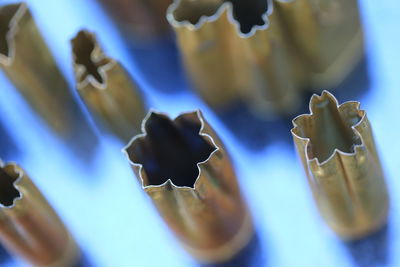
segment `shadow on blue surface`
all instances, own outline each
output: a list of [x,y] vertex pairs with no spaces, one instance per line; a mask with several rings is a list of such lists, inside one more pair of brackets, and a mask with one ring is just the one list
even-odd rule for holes
[[9,133],[0,122],[0,157],[3,161],[7,161],[16,157],[16,156],[20,151],[18,147],[13,139]]
[[205,267],[239,267],[237,266],[244,267],[251,267],[266,266],[266,258],[264,254],[264,250],[262,250],[259,235],[255,233],[247,246],[240,251],[235,257],[230,260],[226,262],[214,264],[204,264],[200,266]]
[[217,114],[224,124],[245,147],[251,150],[255,151],[263,149],[267,145],[280,140],[288,143],[292,142],[290,131],[291,126],[290,119],[278,118],[271,120],[265,120],[256,116],[248,109],[244,103],[239,103],[229,110],[224,112],[220,112]]
[[73,124],[70,130],[67,134],[63,136],[62,140],[64,143],[77,158],[85,164],[91,164],[94,157],[93,157],[99,142],[98,137],[95,132],[90,125],[88,119],[83,112],[76,102],[75,102],[73,107],[70,108],[73,110]]
[[74,265],[74,267],[93,267],[96,266],[92,263],[91,263],[89,259],[83,251],[81,251],[81,254],[77,264]]
[[172,93],[181,91],[188,86],[181,61],[178,49],[177,49],[174,35],[171,33],[145,44],[141,43],[135,43],[134,41],[126,40],[133,59],[138,67],[141,76],[145,79],[146,83],[155,90],[165,93]]
[[[0,246],[0,266],[7,264],[16,264],[13,258],[3,246]],[[78,262],[72,267],[93,267],[96,266],[92,264],[89,260],[85,253],[81,252],[81,254],[78,260]]]
[[355,266],[360,267],[371,267],[384,266],[388,264],[389,260],[389,251],[388,238],[390,234],[390,230],[388,225],[385,225],[383,228],[365,238],[358,240],[348,242],[344,242],[344,245],[348,251],[352,258]]
[[4,247],[0,245],[0,265],[5,264],[5,263],[10,261],[11,260],[12,260],[11,256],[8,252]]

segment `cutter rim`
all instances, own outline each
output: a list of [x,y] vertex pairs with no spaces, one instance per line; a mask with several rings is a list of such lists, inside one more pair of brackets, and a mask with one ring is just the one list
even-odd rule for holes
[[145,128],[146,123],[153,113],[158,115],[165,116],[171,120],[167,113],[158,111],[158,110],[151,108],[143,120],[141,126],[142,133],[138,134],[131,139],[126,146],[122,147],[122,152],[127,158],[129,163],[133,166],[138,168],[139,178],[141,182],[142,189],[160,189],[170,184],[173,188],[187,190],[196,190],[198,181],[201,176],[201,165],[207,163],[216,152],[222,150],[216,143],[213,137],[207,133],[203,132],[205,124],[205,122],[202,116],[200,109],[195,109],[194,111],[184,112],[179,113],[172,121],[176,120],[178,118],[187,114],[191,114],[196,113],[198,119],[201,125],[198,134],[205,137],[209,139],[214,147],[215,148],[205,160],[200,162],[196,163],[198,169],[198,173],[196,178],[193,184],[193,187],[189,186],[183,186],[175,185],[170,178],[163,183],[159,185],[144,185],[144,182],[142,174],[143,169],[143,164],[134,162],[131,159],[129,155],[128,150],[134,142],[140,138],[146,137],[147,135]]
[[8,55],[5,55],[0,53],[0,64],[2,64],[6,66],[10,66],[14,62],[16,50],[14,37],[15,37],[18,32],[19,28],[19,24],[24,15],[28,13],[28,7],[27,3],[23,2],[19,2],[15,3],[10,3],[2,7],[11,6],[16,6],[17,8],[16,12],[13,15],[9,21],[8,26],[9,28],[6,34],[6,41],[8,46],[9,52],[8,50]]
[[10,162],[6,163],[0,159],[0,168],[4,168],[8,166],[10,166],[12,167],[14,172],[18,174],[18,176],[12,184],[17,191],[19,192],[19,196],[14,198],[11,205],[7,205],[7,206],[0,203],[0,208],[9,209],[11,209],[15,207],[17,202],[23,198],[23,193],[21,190],[20,186],[18,185],[24,176],[24,171],[14,162]]
[[256,34],[257,31],[265,30],[269,28],[270,24],[269,16],[273,13],[273,0],[266,0],[268,4],[267,10],[263,13],[261,17],[264,23],[263,25],[253,25],[250,31],[244,34],[240,29],[240,22],[234,18],[233,13],[233,4],[230,2],[223,2],[216,10],[213,15],[209,16],[205,15],[200,16],[198,22],[194,24],[187,20],[180,21],[176,20],[173,14],[179,7],[182,0],[175,0],[168,8],[166,17],[170,24],[174,27],[185,27],[189,29],[194,31],[199,29],[206,23],[217,21],[222,15],[226,9],[228,21],[233,24],[239,37],[244,39],[249,38]]
[[[97,39],[97,35],[92,31],[87,30],[86,28],[82,28],[74,37],[70,39],[72,53],[72,57],[73,65],[75,69],[75,74],[77,82],[77,89],[82,90],[90,84],[97,89],[103,90],[107,89],[108,81],[108,77],[107,72],[114,67],[117,63],[116,59],[111,58],[104,54]],[[88,73],[87,74],[82,81],[81,79],[87,69],[85,65],[76,62],[77,56],[74,51],[74,42],[80,33],[84,34],[90,38],[94,45],[94,47],[89,56],[90,60],[96,65],[96,69],[104,82],[100,83],[92,74]],[[98,60],[104,59],[108,61],[107,63],[99,66],[97,66]]]
[[[365,145],[364,139],[360,132],[356,128],[363,123],[366,118],[366,114],[365,110],[360,109],[361,103],[358,101],[346,101],[341,104],[339,104],[335,96],[327,90],[323,90],[321,95],[314,93],[311,98],[309,103],[309,107],[310,113],[306,114],[302,114],[295,117],[292,121],[293,127],[291,131],[293,137],[305,142],[305,148],[304,152],[307,162],[311,163],[315,162],[319,168],[325,165],[337,155],[340,155],[348,157],[352,157],[356,155],[358,150],[363,149]],[[353,144],[353,152],[345,152],[338,149],[336,147],[329,157],[321,162],[319,160],[316,156],[310,158],[307,151],[311,143],[310,137],[304,137],[300,136],[294,132],[300,125],[295,122],[301,118],[313,116],[314,114],[311,108],[312,104],[314,98],[321,98],[325,95],[328,95],[328,97],[333,99],[336,105],[336,108],[339,109],[342,105],[349,104],[354,104],[356,107],[356,109],[363,112],[363,114],[359,121],[355,124],[351,126],[352,131],[360,138],[360,144]]]

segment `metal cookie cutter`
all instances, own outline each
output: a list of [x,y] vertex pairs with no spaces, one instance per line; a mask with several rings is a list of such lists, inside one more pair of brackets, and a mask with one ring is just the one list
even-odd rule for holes
[[133,169],[144,190],[150,197],[153,203],[166,223],[180,240],[188,252],[200,261],[206,263],[224,262],[230,259],[248,244],[254,233],[252,222],[248,208],[241,195],[234,171],[229,158],[219,138],[204,119],[200,111],[196,111],[182,114],[172,120],[162,113],[151,111],[143,122],[143,133],[133,138],[124,150]]
[[277,113],[289,113],[295,110],[298,104],[297,75],[292,71],[291,62],[292,58],[288,52],[289,48],[284,40],[283,31],[277,15],[273,11],[272,1],[248,1],[234,0],[230,1],[216,0],[176,0],[169,8],[166,16],[176,32],[177,39],[184,62],[195,89],[210,106],[217,110],[223,110],[239,100],[245,100],[250,108],[263,115]]
[[0,45],[0,65],[11,81],[29,103],[49,124],[53,128],[59,133],[65,136],[73,129],[75,118],[79,109],[65,80],[58,68],[36,25],[28,8],[25,3],[19,3],[6,5],[0,7],[0,32],[1,36]]
[[293,120],[294,127],[291,132],[297,149],[308,177],[309,184],[320,212],[327,223],[337,234],[345,239],[353,239],[362,237],[379,229],[387,221],[388,203],[388,195],[383,172],[375,146],[370,124],[364,110],[359,110],[360,102],[351,101],[338,105],[336,98],[325,90],[321,96],[315,95],[310,100],[310,114],[299,116]]
[[91,112],[100,124],[106,125],[113,133],[124,141],[129,141],[132,136],[140,133],[140,126],[146,111],[145,105],[139,92],[138,87],[122,65],[117,61],[105,55],[99,45],[94,34],[86,30],[82,30],[71,40],[74,62],[73,62],[78,92],[83,100],[86,104]]
[[14,163],[6,164],[0,161],[0,241],[8,249],[12,252],[21,257],[33,266],[49,267],[72,266],[78,262],[79,252],[75,242],[55,212],[40,192],[21,168]]
[[293,50],[296,51],[296,55],[301,57],[302,64],[294,67],[305,69],[305,86],[318,89],[321,88],[334,87],[344,79],[362,58],[364,50],[363,45],[363,37],[359,14],[359,10],[357,0],[275,0],[275,6],[283,25],[286,25],[288,39],[293,46]]

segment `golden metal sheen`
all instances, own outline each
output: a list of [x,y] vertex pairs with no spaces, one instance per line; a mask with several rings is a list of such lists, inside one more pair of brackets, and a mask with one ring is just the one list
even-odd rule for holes
[[360,102],[350,101],[339,105],[335,97],[325,90],[321,96],[315,95],[310,100],[310,114],[298,116],[293,121],[292,133],[297,150],[304,166],[313,195],[322,216],[330,227],[340,236],[345,239],[354,239],[362,237],[379,229],[387,221],[388,201],[388,194],[380,161],[376,150],[371,128],[365,111],[360,109]]
[[238,101],[245,100],[250,108],[258,113],[271,114],[278,112],[291,112],[297,107],[298,99],[297,78],[291,67],[291,59],[289,49],[284,39],[283,32],[277,16],[273,11],[272,1],[234,1],[230,2],[219,0],[177,0],[169,8],[167,12],[167,18],[175,30],[179,47],[186,67],[195,89],[208,104],[215,109],[222,110]]
[[288,35],[289,43],[294,44],[294,49],[297,55],[302,57],[302,63],[300,67],[306,71],[305,86],[316,88],[321,88],[334,87],[344,79],[361,59],[364,51],[363,46],[363,37],[359,14],[358,0],[276,0],[275,3],[276,10],[282,22],[286,27]]
[[65,135],[73,128],[74,116],[73,110],[76,106],[70,90],[64,78],[60,72],[34,21],[28,8],[25,3],[18,3],[6,5],[0,7],[0,66],[19,91],[29,103],[48,123],[53,128],[59,133]]
[[13,253],[21,257],[33,266],[51,267],[70,266],[74,266],[78,262],[79,251],[73,239],[55,212],[40,192],[21,168],[14,163],[6,164],[0,161],[0,239],[2,244]]
[[131,137],[139,133],[141,123],[146,113],[145,105],[136,84],[122,65],[117,61],[106,56],[100,47],[94,34],[85,30],[81,30],[71,41],[73,56],[74,73],[75,73],[77,87],[79,94],[91,112],[100,124],[105,125],[108,129],[125,142],[129,141]]
[[253,235],[252,221],[246,204],[241,195],[235,174],[229,158],[220,140],[212,129],[204,119],[200,111],[184,113],[172,120],[164,114],[152,111],[148,114],[143,123],[143,133],[133,138],[124,150],[139,181],[166,223],[180,240],[188,252],[201,262],[223,262],[228,260],[246,246]]

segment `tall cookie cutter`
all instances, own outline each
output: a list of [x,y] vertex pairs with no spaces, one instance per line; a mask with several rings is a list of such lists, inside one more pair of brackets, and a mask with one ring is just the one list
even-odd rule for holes
[[14,163],[5,164],[0,160],[0,240],[3,245],[13,253],[21,257],[26,261],[33,266],[48,267],[71,266],[78,263],[80,252],[74,240],[69,232],[63,224],[58,216],[38,189],[29,178],[23,169]]
[[81,30],[77,34],[71,41],[73,56],[74,73],[76,78],[76,86],[79,94],[95,119],[100,125],[104,125],[113,133],[122,140],[126,142],[134,135],[139,134],[141,123],[146,113],[146,106],[142,97],[140,94],[138,86],[123,66],[116,60],[105,55],[98,43],[95,34],[85,30]]
[[74,128],[75,121],[78,116],[84,117],[80,110],[64,77],[61,73],[55,61],[41,35],[30,12],[26,3],[18,3],[5,5],[0,7],[0,30],[3,38],[0,42],[0,66],[4,71],[16,88],[24,97],[32,107],[55,131],[63,136],[67,136]]
[[201,262],[208,263],[224,262],[229,260],[248,244],[254,233],[251,216],[244,200],[241,195],[234,171],[228,155],[220,140],[199,111],[184,113],[172,120],[164,114],[153,111],[148,114],[143,123],[143,133],[134,137],[124,149],[126,155],[144,191],[148,194],[161,216],[189,253]]
[[167,17],[175,31],[182,56],[189,75],[194,84],[194,88],[211,107],[217,110],[223,110],[238,101],[245,100],[251,109],[267,114],[271,114],[279,112],[289,113],[295,109],[298,103],[297,76],[291,69],[291,59],[277,15],[273,11],[272,1],[234,1],[230,2],[219,0],[200,1],[196,0],[177,0],[168,8]]
[[365,111],[360,109],[360,102],[350,101],[339,105],[334,96],[325,90],[321,96],[315,95],[310,100],[310,114],[300,115],[293,120],[294,127],[291,131],[297,150],[302,162],[319,211],[327,223],[337,234],[345,239],[356,239],[372,233],[384,225],[387,219],[388,205],[388,194],[380,161],[376,150],[371,128]]

